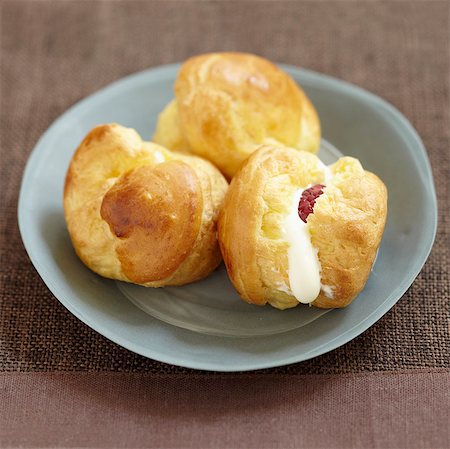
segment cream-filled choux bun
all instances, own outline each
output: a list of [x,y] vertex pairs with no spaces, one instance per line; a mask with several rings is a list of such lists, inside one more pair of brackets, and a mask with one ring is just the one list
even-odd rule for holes
[[64,210],[69,233],[76,252],[82,261],[92,270],[102,276],[152,287],[185,284],[203,278],[218,266],[221,260],[216,228],[218,215],[228,184],[220,172],[209,162],[197,157],[173,153],[159,145],[143,141],[135,130],[115,124],[96,126],[84,139],[74,154],[67,172],[64,191]]
[[303,91],[288,74],[267,60],[252,54],[236,53],[212,53],[189,58],[181,67],[174,85],[175,99],[167,105],[159,117],[153,141],[173,150],[193,153],[212,161],[230,180],[244,160],[261,144],[272,144],[288,146],[313,153],[318,151],[320,142],[320,126],[317,114],[312,104]]
[[358,160],[350,157],[344,157],[327,167],[313,154],[275,146],[263,146],[250,156],[230,184],[219,218],[219,240],[227,271],[240,296],[247,302],[259,305],[269,304],[282,310],[305,303],[322,308],[346,307],[358,294],[367,281],[384,229],[387,211],[387,190],[382,181],[375,175],[364,170]]

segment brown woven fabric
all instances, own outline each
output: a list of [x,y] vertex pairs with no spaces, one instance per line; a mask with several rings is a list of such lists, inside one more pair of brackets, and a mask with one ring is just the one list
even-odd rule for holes
[[449,93],[447,80],[449,72],[449,3],[445,1],[377,2],[281,2],[190,2],[140,2],[2,1],[1,6],[1,216],[0,371],[41,371],[68,370],[178,373],[190,371],[149,360],[120,348],[94,332],[67,312],[48,291],[32,267],[23,248],[17,228],[16,209],[19,185],[24,164],[37,139],[53,120],[73,103],[115,79],[144,68],[182,60],[195,53],[231,49],[258,53],[276,61],[302,66],[338,77],[365,87],[392,102],[409,118],[423,139],[432,163],[439,200],[440,222],[437,239],[430,259],[411,289],[387,315],[361,336],[338,350],[310,361],[270,371],[284,373],[334,373],[421,368],[448,367],[450,339],[448,322],[450,231],[449,179],[450,175],[449,144]]
[[450,440],[450,429],[448,425],[448,373],[444,371],[416,371],[403,373],[370,373],[362,375],[334,376],[239,375],[215,376],[181,375],[165,376],[122,373],[0,373],[0,389],[3,401],[0,413],[0,440],[4,447],[23,447],[170,448],[231,448],[235,449],[292,448],[447,448]]

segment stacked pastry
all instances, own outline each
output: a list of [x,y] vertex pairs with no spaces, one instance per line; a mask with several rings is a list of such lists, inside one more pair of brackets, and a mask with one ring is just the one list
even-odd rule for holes
[[219,265],[222,254],[230,279],[243,300],[258,305],[270,304],[281,310],[303,303],[325,308],[345,307],[354,299],[365,285],[383,233],[387,210],[387,191],[381,179],[363,169],[358,160],[346,156],[327,168],[316,155],[320,144],[320,126],[316,110],[301,88],[282,70],[265,59],[253,55],[234,53],[214,53],[191,58],[182,65],[175,82],[175,97],[160,114],[152,143],[143,141],[135,131],[114,124],[95,127],[85,138],[73,156],[66,178],[64,202],[67,225],[76,252],[87,266],[102,276],[152,287],[186,284],[205,277]]
[[86,136],[72,158],[66,177],[64,196],[65,217],[74,248],[82,261],[95,272],[103,276],[153,287],[168,285],[182,285],[203,278],[218,266],[221,260],[216,234],[218,216],[228,185],[221,173],[209,162],[201,158],[174,153],[156,144],[143,141],[136,131],[115,124],[96,127]]

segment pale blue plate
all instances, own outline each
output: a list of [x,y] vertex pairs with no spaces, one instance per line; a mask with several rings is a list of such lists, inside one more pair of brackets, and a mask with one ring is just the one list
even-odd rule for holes
[[[293,318],[302,309],[281,312],[256,308],[261,325],[254,319],[251,334],[229,331],[213,335],[189,322],[196,319],[183,309],[181,321],[170,309],[146,311],[161,319],[150,316],[134,305],[121,291],[115,282],[103,279],[86,269],[73,252],[65,226],[62,207],[62,191],[65,172],[73,152],[85,134],[98,123],[116,122],[135,128],[146,139],[150,139],[158,113],[172,97],[172,87],[178,65],[170,65],[137,73],[116,82],[78,103],[55,121],[39,140],[28,161],[22,183],[19,202],[19,224],[22,237],[31,260],[49,289],[75,316],[106,337],[128,349],[148,357],[176,365],[205,370],[238,371],[278,366],[308,359],[334,349],[359,335],[386,313],[407,290],[426,261],[435,236],[437,217],[436,199],[431,170],[423,144],[410,123],[390,104],[362,89],[324,75],[288,66],[283,66],[305,89],[319,111],[324,138],[343,153],[360,159],[365,168],[379,175],[389,190],[388,220],[377,260],[365,289],[349,308],[318,315],[296,327]],[[265,312],[270,323],[277,328],[272,332],[264,328]],[[201,313],[201,325],[208,327],[208,316]],[[242,326],[234,326],[241,330],[249,315],[243,312]],[[240,319],[233,308],[233,326]],[[217,314],[223,303],[212,314]]]

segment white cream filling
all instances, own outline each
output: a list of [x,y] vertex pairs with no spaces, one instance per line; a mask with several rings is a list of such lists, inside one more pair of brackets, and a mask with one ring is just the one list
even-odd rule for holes
[[334,175],[332,173],[330,168],[326,165],[319,159],[318,162],[318,167],[322,170],[324,171],[324,183],[326,186]]
[[[321,268],[318,256],[318,250],[312,246],[311,238],[307,224],[300,219],[298,212],[298,205],[303,191],[312,186],[308,186],[295,192],[291,208],[291,212],[286,219],[284,226],[284,230],[285,238],[289,244],[288,257],[288,261],[289,265],[288,272],[291,294],[301,303],[309,304],[315,300],[321,291],[329,298],[333,299],[333,287],[331,286],[322,284],[320,276]],[[329,167],[319,160],[318,162],[319,168],[324,171],[324,182],[325,186],[329,182],[333,175]],[[280,288],[278,290],[287,292],[285,288]]]
[[288,216],[284,224],[285,237],[289,244],[288,256],[289,264],[288,274],[289,278],[290,288],[294,297],[301,303],[309,304],[315,300],[319,294],[321,289],[320,274],[321,269],[318,257],[318,251],[313,247],[307,224],[300,219],[298,212],[298,204],[304,189],[300,189],[294,194],[291,212]]
[[289,295],[292,295],[292,291],[291,290],[286,283],[282,282],[280,282],[276,284],[277,290],[283,292]]
[[329,285],[321,284],[321,290],[325,295],[327,298],[332,299],[333,299],[334,295],[333,294],[333,287]]
[[160,152],[159,151],[155,151],[154,154],[154,158],[156,163],[162,163],[166,161],[166,159],[164,155]]

